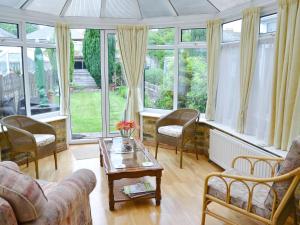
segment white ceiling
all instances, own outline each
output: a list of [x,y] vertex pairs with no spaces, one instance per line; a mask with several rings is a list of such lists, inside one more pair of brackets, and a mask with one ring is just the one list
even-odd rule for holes
[[0,5],[20,9],[27,11],[33,11],[45,13],[63,17],[86,17],[132,19],[141,19],[159,17],[167,17],[208,14],[214,14],[242,5],[252,2],[254,0],[0,0]]

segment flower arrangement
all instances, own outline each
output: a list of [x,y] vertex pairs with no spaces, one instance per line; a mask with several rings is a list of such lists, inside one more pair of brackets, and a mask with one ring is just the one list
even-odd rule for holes
[[121,121],[116,124],[116,129],[119,130],[122,137],[130,138],[134,132],[137,127],[134,121],[132,120],[128,121]]

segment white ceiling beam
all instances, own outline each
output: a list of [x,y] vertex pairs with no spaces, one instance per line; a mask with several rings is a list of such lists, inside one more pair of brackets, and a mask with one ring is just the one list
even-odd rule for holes
[[25,9],[34,1],[32,0],[26,0],[21,2],[24,4],[20,5],[19,9],[20,8],[21,9]]
[[179,16],[179,13],[178,12],[172,3],[171,0],[167,0],[169,4],[168,3],[169,7],[173,13],[174,16]]
[[211,5],[219,12],[221,11],[209,0],[206,1]]
[[73,0],[66,0],[65,4],[64,5],[61,10],[60,14],[58,15],[62,17],[63,16],[65,16],[65,14],[69,7],[72,1]]
[[106,17],[105,10],[106,12],[106,2],[107,4],[106,0],[101,0],[100,16],[101,17]]
[[138,8],[138,11],[140,12],[138,12],[140,16],[140,19],[143,19],[144,18],[142,13],[140,4],[139,0],[136,0]]

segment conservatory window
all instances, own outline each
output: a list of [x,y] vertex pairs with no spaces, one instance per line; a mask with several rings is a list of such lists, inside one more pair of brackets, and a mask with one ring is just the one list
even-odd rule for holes
[[30,94],[30,100],[31,114],[34,115],[38,114],[51,112],[59,110],[59,84],[57,67],[56,62],[56,48],[38,48],[28,48],[27,53],[27,58]]
[[276,32],[277,26],[277,14],[274,14],[270,15],[264,16],[260,18],[260,34],[272,33]]
[[24,89],[23,75],[22,54],[22,48],[20,47],[0,46],[0,118],[10,115],[19,114],[26,114],[25,98]]
[[0,22],[0,39],[4,38],[5,39],[17,39],[19,37],[18,24],[10,23],[8,23]]
[[175,28],[157,28],[155,29],[150,29],[148,35],[148,45],[173,45],[175,42]]
[[40,43],[50,43],[54,44],[55,42],[55,28],[50,26],[34,24],[32,23],[26,23],[26,39],[31,42]]
[[194,28],[190,29],[182,29],[181,32],[181,42],[205,42],[206,40],[206,29],[204,28]]
[[173,98],[174,76],[174,50],[166,49],[151,49],[147,51],[146,62],[144,77],[144,106],[147,108],[166,109],[173,110]]
[[222,41],[224,42],[228,42],[239,41],[240,39],[242,23],[242,19],[234,21],[228,23],[224,23],[222,26]]
[[188,48],[184,49],[179,49],[179,71],[178,94],[178,108],[189,108],[198,109],[201,113],[205,113],[206,104],[207,96],[207,50],[203,48]]

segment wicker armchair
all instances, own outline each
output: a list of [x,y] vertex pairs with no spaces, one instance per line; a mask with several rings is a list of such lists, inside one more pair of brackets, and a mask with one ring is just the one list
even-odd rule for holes
[[[286,159],[249,156],[241,156],[234,159],[232,163],[232,168],[222,173],[212,173],[206,177],[204,189],[202,215],[202,225],[206,224],[205,223],[206,214],[229,224],[235,224],[235,223],[213,211],[208,209],[208,204],[214,202],[235,211],[245,215],[264,224],[273,224],[271,225],[283,224],[294,209],[294,205],[293,196],[300,179],[300,137],[293,142]],[[254,176],[254,172],[262,163],[269,166],[271,172],[269,178],[259,178]],[[240,160],[247,160],[250,169],[247,173],[235,169],[236,162]],[[274,172],[278,170],[276,174]]]
[[[39,179],[39,169],[38,160],[41,155],[43,151],[53,151],[55,163],[55,169],[57,169],[57,163],[56,140],[56,133],[54,129],[51,125],[44,123],[38,121],[28,117],[19,115],[14,116],[10,116],[6,117],[1,120],[1,125],[7,128],[7,137],[11,145],[11,150],[13,154],[20,153],[28,153],[33,159],[35,164],[36,178]],[[28,165],[28,157],[27,159],[27,167]]]
[[184,145],[189,141],[194,140],[196,156],[198,160],[197,144],[196,146],[195,136],[196,122],[199,116],[199,111],[192,109],[178,109],[163,117],[159,119],[156,123],[156,147],[155,158],[157,158],[158,148],[159,144],[162,143],[177,147],[176,148],[176,155],[178,147],[180,147],[180,168],[182,168],[183,152]]

